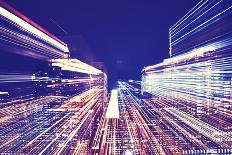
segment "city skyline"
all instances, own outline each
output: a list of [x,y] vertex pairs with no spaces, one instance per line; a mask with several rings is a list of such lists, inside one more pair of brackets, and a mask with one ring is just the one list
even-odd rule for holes
[[227,155],[232,154],[232,24],[232,0],[202,0],[189,3],[183,0],[175,1],[168,1],[100,2],[86,2],[76,1],[64,2],[28,1],[23,4],[19,1],[0,1],[0,49],[1,53],[0,62],[0,154],[36,154],[43,155],[47,154],[64,155],[168,155]]

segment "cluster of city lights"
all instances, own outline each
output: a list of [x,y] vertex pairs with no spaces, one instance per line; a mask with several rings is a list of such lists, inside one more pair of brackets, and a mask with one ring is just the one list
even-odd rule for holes
[[[202,0],[182,18],[174,25],[169,29],[170,49],[170,58],[166,59],[161,63],[146,67],[142,70],[142,92],[145,96],[147,93],[152,94],[154,104],[166,114],[178,120],[177,123],[181,126],[185,126],[194,131],[189,133],[191,137],[195,137],[193,133],[198,132],[195,138],[191,138],[192,142],[201,144],[197,151],[193,151],[191,147],[184,151],[185,154],[192,154],[197,153],[202,154],[211,152],[216,154],[225,153],[231,153],[232,131],[231,125],[232,117],[231,92],[232,80],[232,59],[231,55],[232,47],[232,32],[230,19],[232,19],[232,3],[224,0],[218,1],[204,1]],[[184,127],[181,131],[187,134]],[[204,144],[204,136],[208,143]]]

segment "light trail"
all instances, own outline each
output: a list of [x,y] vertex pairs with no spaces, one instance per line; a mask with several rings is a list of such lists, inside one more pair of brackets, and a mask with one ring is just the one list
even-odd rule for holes
[[13,14],[7,10],[5,9],[1,6],[0,9],[0,15],[6,18],[17,25],[21,27],[26,31],[27,31],[49,43],[57,47],[58,48],[59,48],[65,52],[69,52],[67,47],[62,44],[59,42],[55,40],[46,34],[36,28],[20,18]]

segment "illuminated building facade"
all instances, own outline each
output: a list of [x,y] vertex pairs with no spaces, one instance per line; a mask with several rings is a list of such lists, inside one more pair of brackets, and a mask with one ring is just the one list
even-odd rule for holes
[[70,57],[68,46],[62,41],[5,3],[0,0],[0,49],[1,53],[0,62],[0,147],[0,153],[7,154],[90,154],[92,151],[93,140],[97,135],[97,130],[99,122],[104,115],[105,108],[107,100],[107,75],[102,71],[94,67],[75,58]]
[[[232,81],[232,28],[231,24],[232,18],[232,2],[227,0],[215,1],[217,0],[208,1],[202,0],[182,18],[174,25],[169,29],[170,49],[170,58],[166,59],[161,63],[146,67],[142,71],[142,93],[148,93],[153,95],[154,104],[158,104],[166,112],[176,118],[179,122],[196,131],[199,132],[198,138],[200,142],[204,142],[203,137],[209,138],[212,143],[207,144],[205,148],[201,148],[201,150],[207,150],[214,149],[216,153],[220,154],[220,151],[230,151],[232,138],[232,130],[231,126],[232,118],[231,112],[232,106],[231,107]],[[185,153],[190,155],[193,148],[189,147]]]

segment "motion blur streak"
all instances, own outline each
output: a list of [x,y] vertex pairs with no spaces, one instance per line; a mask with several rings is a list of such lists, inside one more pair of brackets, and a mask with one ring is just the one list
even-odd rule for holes
[[220,154],[227,155],[232,154],[232,69],[232,0],[202,0],[175,24],[169,30],[169,48],[170,57],[160,63],[145,67],[141,72],[142,76],[141,81],[129,80],[118,81],[114,89],[108,94],[106,70],[95,62],[91,65],[72,57],[66,44],[45,30],[5,3],[0,0],[0,47],[1,53],[0,66],[0,154],[36,154],[43,155],[48,154],[61,155],[65,154],[82,155],[94,154],[99,155],[151,155],[155,154],[166,155],[215,155]]
[[[101,119],[104,118],[107,100],[107,75],[101,70],[79,60],[69,57],[69,51],[67,45],[45,30],[0,0],[0,48],[2,53],[0,62],[3,66],[0,71],[0,152],[6,154],[90,154],[92,151],[91,146],[94,142],[95,135],[100,134],[97,129]],[[15,59],[14,65],[9,58]]]
[[59,42],[59,40],[55,38],[49,33],[47,34],[40,30],[38,25],[34,26],[29,23],[28,22],[7,10],[11,8],[5,3],[1,1],[0,2],[0,17],[1,22],[0,29],[0,42],[5,50],[22,55],[35,58],[38,59],[42,59],[47,60],[53,58],[67,58],[68,56],[69,51],[66,44],[63,44],[63,42]]
[[119,118],[118,102],[118,94],[117,90],[112,90],[111,92],[111,96],[109,102],[108,108],[106,114],[106,118]]
[[179,121],[180,131],[190,136],[188,144],[185,148],[182,148],[184,154],[231,154],[232,138],[232,112],[231,98],[232,88],[232,59],[231,55],[232,47],[232,5],[231,1],[223,0],[218,1],[213,0],[211,1],[202,1],[182,18],[173,26],[169,29],[170,49],[170,58],[166,59],[161,63],[146,67],[142,71],[142,93],[145,95],[151,95],[151,100],[166,116]]

